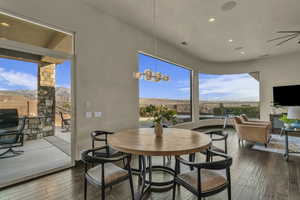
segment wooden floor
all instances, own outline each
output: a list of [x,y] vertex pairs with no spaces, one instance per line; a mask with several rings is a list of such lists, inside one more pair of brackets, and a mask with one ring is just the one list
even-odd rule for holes
[[[280,154],[250,150],[249,146],[243,147],[239,147],[235,133],[231,131],[229,139],[229,154],[233,157],[234,161],[231,169],[232,175],[232,192],[234,200],[300,200],[300,157],[291,156],[290,161],[286,162]],[[83,199],[83,170],[81,165],[75,168],[54,174],[2,190],[0,190],[0,200],[79,200]],[[107,191],[108,197],[107,199],[114,200],[130,199],[129,184],[126,182],[113,187],[113,189]],[[194,200],[196,198],[184,189],[180,187],[176,199],[181,200]],[[92,200],[96,199],[100,199],[100,194],[99,189],[89,186],[88,191],[88,199]],[[167,200],[171,199],[171,191],[162,193],[154,193],[147,199],[162,199]],[[205,199],[216,200],[227,199],[226,191],[218,195]],[[161,162],[162,158],[156,158],[155,162]]]

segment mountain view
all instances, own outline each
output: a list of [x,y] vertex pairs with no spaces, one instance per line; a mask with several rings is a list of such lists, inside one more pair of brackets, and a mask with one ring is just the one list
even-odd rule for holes
[[[3,90],[1,91],[0,89],[0,99],[2,95],[3,96],[21,96],[25,97],[29,99],[37,99],[37,90],[12,90],[14,91]],[[56,95],[56,99],[70,99],[71,97],[71,92],[70,88],[58,87],[56,87],[55,90]]]
[[[37,116],[37,101],[38,103],[37,96],[37,90],[15,90],[13,91],[4,90],[0,91],[0,109],[3,108],[3,109],[8,108],[13,108],[17,109],[20,116]],[[58,87],[56,89],[56,106],[57,112],[61,110],[68,113],[70,112],[71,104],[71,93],[70,88]]]

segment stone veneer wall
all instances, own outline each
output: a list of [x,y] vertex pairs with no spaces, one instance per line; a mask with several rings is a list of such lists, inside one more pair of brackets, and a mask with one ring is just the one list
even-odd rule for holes
[[43,63],[39,64],[38,77],[38,116],[40,117],[39,130],[40,131],[38,134],[38,131],[35,133],[33,128],[33,133],[31,134],[30,135],[32,139],[36,138],[39,133],[42,136],[49,136],[54,135],[55,131],[55,72],[56,64]]

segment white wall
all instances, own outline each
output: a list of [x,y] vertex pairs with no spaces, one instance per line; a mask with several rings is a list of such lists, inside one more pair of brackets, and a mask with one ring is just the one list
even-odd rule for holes
[[[132,78],[132,73],[138,70],[136,52],[138,51],[153,52],[153,38],[146,34],[127,24],[123,23],[112,17],[94,10],[80,3],[80,0],[28,0],[24,1],[16,0],[0,0],[0,8],[6,10],[19,16],[23,16],[44,23],[57,26],[76,32],[75,48],[76,52],[75,89],[76,93],[76,122],[77,154],[79,149],[87,148],[90,143],[89,132],[95,129],[105,129],[114,131],[129,128],[133,128],[138,126],[138,81]],[[267,119],[270,109],[269,105],[272,98],[271,89],[273,85],[281,84],[296,83],[300,80],[298,77],[300,73],[298,64],[300,60],[299,54],[267,59],[258,61],[235,63],[210,63],[198,60],[180,51],[165,43],[159,42],[158,53],[160,57],[194,69],[194,77],[193,98],[194,102],[198,102],[198,81],[197,75],[199,72],[208,73],[233,73],[261,71],[262,104],[261,115],[263,119]],[[181,127],[193,128],[202,124],[198,120],[198,103],[193,106],[195,123],[191,123]],[[85,119],[85,111],[101,111],[103,115],[102,119]],[[86,101],[90,101],[90,106],[87,106]]]

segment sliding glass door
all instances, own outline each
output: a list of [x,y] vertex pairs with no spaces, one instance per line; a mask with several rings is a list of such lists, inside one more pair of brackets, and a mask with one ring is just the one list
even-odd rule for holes
[[0,188],[55,171],[70,167],[74,164],[74,154],[72,149],[74,149],[73,136],[73,110],[72,85],[73,53],[73,35],[4,14],[0,14],[1,23],[0,28],[0,138]]

